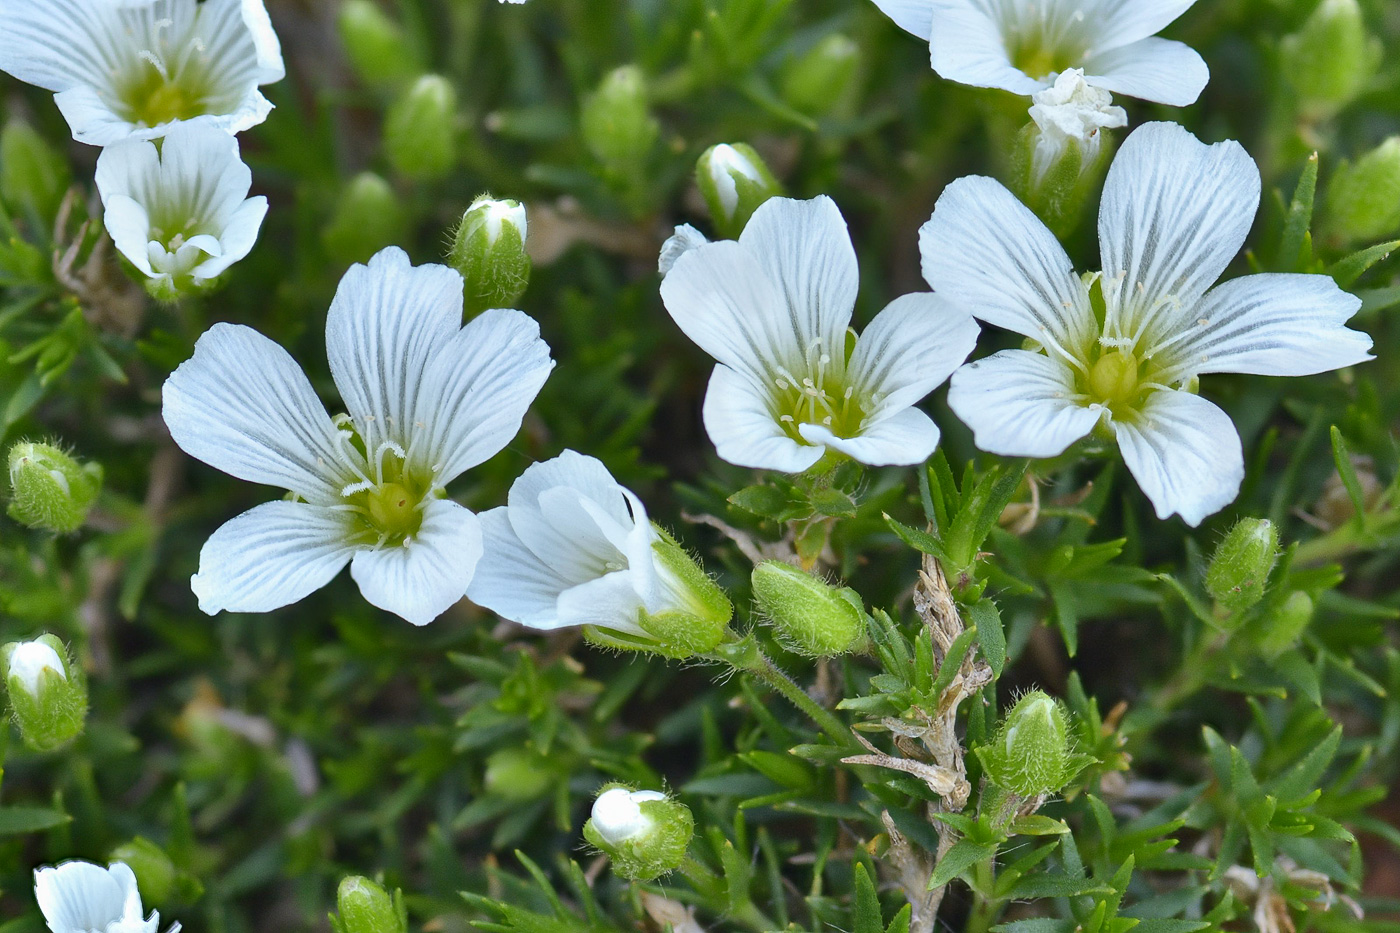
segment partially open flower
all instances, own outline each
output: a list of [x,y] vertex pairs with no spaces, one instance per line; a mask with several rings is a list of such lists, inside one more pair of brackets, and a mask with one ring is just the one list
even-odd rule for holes
[[[159,913],[153,911],[148,918],[142,919],[142,905],[135,875],[125,863],[115,862],[108,868],[85,861],[71,860],[54,867],[42,867],[34,872],[36,898],[51,933],[155,933],[159,926]],[[178,933],[181,924],[173,923],[166,933]]]
[[627,879],[649,881],[678,867],[684,859],[694,828],[693,816],[686,806],[658,791],[632,791],[623,786],[615,785],[604,790],[595,801],[590,819],[584,827],[585,839],[612,858],[615,871]]

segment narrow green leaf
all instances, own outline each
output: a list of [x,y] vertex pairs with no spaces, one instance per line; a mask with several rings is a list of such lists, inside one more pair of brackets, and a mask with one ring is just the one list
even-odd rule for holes
[[992,600],[984,598],[968,608],[968,613],[976,629],[980,648],[995,677],[1000,677],[1006,660],[1006,648],[1005,633],[996,604]]

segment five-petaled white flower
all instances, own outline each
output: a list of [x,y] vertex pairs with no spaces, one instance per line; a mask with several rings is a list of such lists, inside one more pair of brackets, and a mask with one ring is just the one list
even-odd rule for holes
[[857,341],[848,331],[858,287],[857,261],[844,220],[833,201],[822,196],[807,202],[773,197],[756,210],[738,240],[702,243],[680,254],[661,284],[661,295],[670,314],[688,337],[717,360],[704,403],[704,423],[721,459],[738,465],[796,473],[809,469],[830,449],[869,465],[903,465],[923,462],[937,446],[939,429],[915,404],[940,384],[970,354],[979,330],[971,316],[932,293],[915,293],[898,298],[876,316]]
[[492,457],[514,437],[553,365],[536,323],[518,310],[490,310],[462,327],[463,283],[460,274],[441,264],[413,267],[401,249],[389,248],[345,273],[327,316],[326,341],[331,372],[349,414],[329,417],[304,373],[284,349],[249,327],[217,323],[198,340],[194,355],[174,372],[163,389],[163,415],[173,437],[187,453],[241,479],[289,489],[292,497],[255,507],[224,524],[204,545],[192,586],[204,611],[267,611],[295,602],[327,583],[346,563],[366,600],[421,626],[463,597],[482,551],[479,518],[444,495],[444,487],[464,471]]
[[23,81],[56,92],[55,100],[78,141],[102,147],[129,137],[148,139],[163,136],[174,122],[198,119],[233,134],[263,122],[272,106],[257,87],[281,80],[285,73],[279,44],[262,0],[38,0],[6,0],[0,7],[0,69]]
[[[85,861],[71,860],[54,867],[41,867],[34,872],[36,899],[51,933],[155,933],[159,925],[159,913],[154,911],[147,919],[142,918],[142,906],[135,875],[125,863],[115,862],[108,868]],[[179,922],[171,925],[167,933],[179,933]]]
[[1082,68],[1089,84],[1112,92],[1176,106],[1193,104],[1209,80],[1209,70],[1199,54],[1184,44],[1155,36],[1190,8],[1196,0],[875,0],[876,5],[902,28],[930,43],[932,68],[945,79],[972,86],[998,88],[1027,96],[1054,83],[1056,76],[1070,68]]
[[974,431],[979,448],[1007,456],[1052,457],[1099,427],[1112,433],[1130,470],[1163,519],[1177,512],[1192,526],[1234,500],[1244,473],[1240,438],[1227,414],[1193,392],[1197,375],[1214,372],[1290,376],[1320,373],[1369,360],[1370,336],[1344,327],[1361,303],[1325,275],[1255,274],[1212,287],[1239,251],[1253,223],[1259,202],[1260,175],[1252,159],[1235,141],[1208,146],[1174,123],[1145,124],[1128,138],[1111,167],[1103,194],[1099,226],[1102,273],[1080,277],[1052,233],[999,183],[984,177],[963,178],[948,185],[920,234],[924,275],[934,288],[984,321],[1030,337],[1040,348],[1005,351],[963,367],[952,376],[949,405]]
[[117,249],[148,278],[148,289],[157,297],[170,300],[185,292],[202,290],[253,248],[268,207],[265,196],[248,198],[252,174],[240,158],[237,140],[218,128],[197,122],[177,125],[170,130],[159,147],[144,139],[128,139],[103,149],[97,163],[96,183],[105,207],[104,223]]

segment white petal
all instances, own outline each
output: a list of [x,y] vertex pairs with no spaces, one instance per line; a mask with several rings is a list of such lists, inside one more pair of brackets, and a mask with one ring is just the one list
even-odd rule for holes
[[[571,586],[605,574],[609,564],[619,564],[626,559],[625,542],[620,543],[606,533],[596,517],[580,505],[580,499],[593,503],[606,524],[627,528],[647,521],[644,510],[634,516],[624,491],[599,460],[568,450],[556,458],[531,465],[515,480],[508,494],[509,519],[516,535],[533,554]],[[551,492],[572,494],[572,508],[566,498],[545,499]]]
[[[413,430],[428,433],[413,449],[413,457],[433,468],[442,484],[495,455],[515,437],[528,410],[555,365],[533,319],[517,310],[497,309],[485,311],[454,334],[433,357],[423,375],[421,392],[417,396]],[[460,305],[460,284],[456,293]]]
[[268,203],[265,196],[258,196],[245,200],[228,220],[220,236],[218,253],[211,252],[212,258],[193,269],[193,275],[196,280],[211,279],[221,274],[236,262],[246,257],[256,242],[263,221],[268,211]]
[[928,222],[920,229],[920,247],[924,277],[935,291],[978,319],[1075,353],[1098,335],[1086,288],[1061,245],[1044,224],[1000,183],[986,177],[969,177],[956,180],[943,191]]
[[1139,128],[1127,138],[1111,167],[1105,185],[1099,222],[1105,297],[1111,307],[1117,303],[1123,316],[1122,329],[1130,334],[1143,329],[1150,345],[1172,337],[1196,321],[1195,303],[1218,278],[1239,251],[1253,223],[1259,201],[1260,177],[1256,164],[1238,143],[1231,141],[1208,146],[1174,123],[1149,123]]
[[105,205],[116,196],[127,196],[146,207],[160,191],[161,171],[160,150],[148,140],[127,139],[103,149],[98,158],[95,173],[95,183]]
[[1150,36],[1119,48],[1101,52],[1086,59],[1083,65],[1088,83],[1115,93],[1174,106],[1188,106],[1195,103],[1209,81],[1209,68],[1197,51],[1182,43]]
[[149,258],[148,248],[150,233],[150,221],[146,209],[128,196],[119,194],[104,197],[104,225],[117,250],[142,272],[149,276],[156,275]]
[[661,276],[667,275],[681,255],[696,247],[706,244],[710,241],[698,230],[690,224],[676,226],[672,235],[663,244],[658,256],[658,271]]
[[332,375],[355,426],[371,454],[386,440],[392,440],[407,449],[427,364],[459,331],[463,305],[463,278],[450,267],[439,265],[412,266],[406,252],[391,246],[376,254],[367,265],[355,264],[342,277],[326,319],[326,344]]
[[53,670],[63,681],[68,679],[65,662],[50,644],[37,640],[19,643],[13,650],[8,660],[6,679],[17,676],[25,691],[32,695],[38,695],[44,670]]
[[201,548],[199,571],[190,581],[202,611],[212,615],[224,610],[239,612],[266,612],[297,602],[333,579],[356,552],[351,540],[357,528],[355,514],[306,503],[281,500],[261,504],[224,523]]
[[1330,371],[1370,360],[1371,336],[1344,326],[1360,307],[1360,299],[1340,289],[1329,275],[1257,274],[1234,279],[1209,291],[1198,308],[1201,321],[1209,322],[1172,354],[1181,358],[1180,369],[1189,374],[1224,372],[1280,376],[1301,376]]
[[978,324],[965,310],[938,293],[916,293],[899,297],[878,314],[857,340],[849,365],[850,378],[861,399],[876,397],[880,400],[875,410],[866,410],[867,417],[900,410],[916,403],[948,378],[973,350],[979,334]]
[[161,144],[159,188],[149,192],[148,197],[158,198],[187,216],[220,226],[245,201],[251,186],[251,170],[242,162],[237,141],[226,133],[206,123],[186,122],[171,127]]
[[125,906],[126,894],[120,882],[104,867],[87,862],[74,860],[56,866],[37,869],[34,874],[36,900],[49,928],[54,933],[86,933],[93,930],[104,931],[108,924],[121,919]]
[[925,41],[929,41],[932,30],[933,6],[932,0],[874,0],[876,6],[900,27]]
[[475,514],[449,499],[433,499],[423,509],[423,524],[410,544],[358,551],[352,562],[351,573],[366,600],[377,607],[396,614],[415,625],[427,625],[465,596],[483,549],[480,522]]
[[109,874],[115,880],[122,890],[124,898],[122,920],[126,925],[136,925],[146,923],[142,919],[142,907],[137,880],[133,870],[124,862],[114,862],[109,865]]
[[820,460],[824,450],[820,447],[804,446],[786,434],[769,408],[768,400],[747,377],[722,364],[712,373],[703,407],[703,422],[720,458],[736,465],[794,474],[803,472]]
[[197,342],[194,355],[171,375],[162,389],[164,420],[174,440],[186,453],[241,479],[288,489],[312,501],[339,502],[339,490],[352,479],[340,462],[335,428],[300,367],[285,350],[250,327],[220,323],[210,328]]
[[1000,20],[1015,13],[997,9],[1001,4],[996,0],[932,0],[931,37],[931,63],[934,70],[944,79],[976,87],[1000,88],[1018,94],[1028,95],[1048,85],[1046,81],[1027,75],[1012,64],[1007,53],[1007,39]]
[[6,0],[0,7],[0,69],[27,83],[57,92],[82,84],[101,87],[112,64],[121,61],[123,49],[113,12],[116,4],[76,0]]
[[1073,371],[1065,364],[1039,353],[1011,349],[961,367],[951,378],[948,402],[960,419],[972,429],[979,449],[1005,456],[1054,457],[1091,432],[1104,411],[1099,405],[1085,406],[1071,398],[1075,392]]
[[88,85],[78,85],[56,93],[53,100],[69,125],[74,139],[85,144],[104,147],[133,138],[148,139],[161,136],[164,130],[144,130],[113,111],[111,106],[98,92]]
[[1228,415],[1215,405],[1186,391],[1157,391],[1151,393],[1137,419],[1130,423],[1116,418],[1112,423],[1126,464],[1153,505],[1159,520],[1178,513],[1192,527],[1235,500],[1245,472],[1240,438]]
[[805,423],[799,426],[799,432],[809,443],[831,448],[869,466],[899,466],[923,463],[936,449],[941,431],[927,414],[915,408],[906,407],[862,426],[859,434],[852,438],[839,438],[823,425]]
[[1099,0],[1098,9],[1092,13],[1095,36],[1090,55],[1116,49],[1155,35],[1182,15],[1197,0]]
[[558,601],[558,621],[560,626],[594,625],[633,635],[645,635],[636,620],[644,603],[634,587],[633,573],[629,570],[619,570],[569,589],[560,594]]
[[483,542],[483,553],[467,591],[468,598],[504,618],[529,627],[540,629],[558,629],[557,602],[560,593],[577,582],[568,580],[523,544],[512,526],[507,507],[499,507],[480,514]]

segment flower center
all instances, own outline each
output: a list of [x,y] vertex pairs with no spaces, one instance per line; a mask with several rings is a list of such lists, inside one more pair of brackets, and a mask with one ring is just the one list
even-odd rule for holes
[[404,538],[417,532],[421,524],[421,515],[417,508],[420,498],[412,493],[409,488],[398,482],[385,482],[366,493],[366,506],[370,522],[391,538]]
[[335,418],[344,462],[360,480],[346,486],[341,492],[346,508],[358,514],[361,522],[363,543],[375,547],[404,545],[417,535],[422,525],[423,506],[434,496],[442,494],[432,475],[424,476],[409,467],[409,454],[395,441],[385,440],[374,450],[367,450],[364,440],[347,414]]
[[185,120],[210,112],[210,82],[207,66],[210,58],[202,38],[196,35],[182,39],[169,34],[174,24],[167,20],[158,22],[155,46],[137,51],[140,60],[130,72],[118,91],[123,116],[135,124],[152,127],[178,120]]
[[807,445],[797,428],[802,424],[818,424],[827,428],[838,437],[849,438],[857,435],[867,415],[853,385],[848,385],[844,358],[838,365],[828,350],[819,344],[814,344],[807,352],[803,374],[796,374],[781,368],[774,380],[775,393],[774,404],[779,421],[787,435],[799,443]]
[[1116,350],[1104,354],[1091,368],[1088,379],[1091,394],[1110,408],[1130,404],[1136,400],[1140,390],[1139,363],[1135,356]]
[[203,110],[185,89],[175,83],[162,81],[149,91],[143,100],[134,101],[132,107],[137,122],[150,126],[156,126],[172,121],[189,119],[201,114]]

